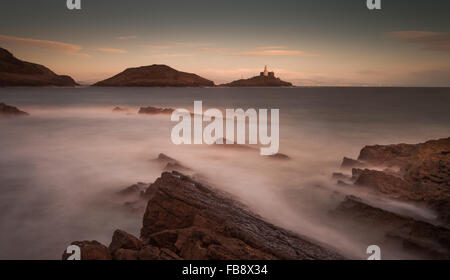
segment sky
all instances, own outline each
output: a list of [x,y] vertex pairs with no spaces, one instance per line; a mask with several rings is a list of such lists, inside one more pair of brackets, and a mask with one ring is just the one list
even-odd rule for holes
[[368,10],[365,0],[270,0],[226,0],[177,0],[154,1],[150,0],[81,0],[81,10],[69,10],[66,6],[66,0],[29,1],[25,0],[0,0],[0,46],[7,49],[20,59],[43,64],[59,74],[66,74],[83,83],[92,83],[109,77],[131,67],[155,64],[165,64],[181,71],[195,73],[212,80],[217,84],[258,75],[265,65],[279,77],[301,86],[450,86],[450,0],[381,0],[381,10]]

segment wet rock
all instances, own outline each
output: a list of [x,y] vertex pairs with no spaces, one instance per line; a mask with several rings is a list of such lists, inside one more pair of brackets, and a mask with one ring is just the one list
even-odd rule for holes
[[354,168],[359,167],[364,167],[365,165],[364,163],[358,160],[351,159],[351,158],[344,157],[342,162],[341,164],[341,168],[346,169]]
[[173,114],[171,113],[175,110],[171,108],[162,108],[154,107],[148,106],[150,107],[141,107],[139,111],[137,112],[140,114],[156,115],[157,114]]
[[0,103],[0,117],[6,117],[21,116],[25,116],[29,115],[28,113],[20,110],[16,107],[8,105],[4,103]]
[[289,160],[291,159],[288,155],[280,153],[277,153],[272,155],[266,156],[271,159],[282,160]]
[[412,218],[403,216],[378,208],[369,205],[360,199],[349,195],[337,208],[332,215],[337,215],[365,225],[373,230],[378,230],[383,227],[386,231],[386,237],[393,239],[400,240],[405,249],[412,249],[425,255],[429,258],[444,259],[450,258],[450,230],[440,226],[436,226],[422,221],[418,221]]
[[144,216],[140,240],[122,231],[115,231],[108,253],[113,252],[114,259],[148,259],[152,260],[209,259],[234,260],[289,259],[342,259],[343,257],[331,249],[318,244],[313,241],[268,223],[250,211],[232,197],[209,186],[198,182],[181,173],[175,171],[170,173],[166,172],[145,190],[145,196],[148,202]]
[[128,112],[128,109],[126,108],[124,108],[117,106],[113,109],[113,112]]
[[343,257],[329,249],[324,248],[304,238],[270,224],[266,222],[229,197],[205,185],[197,183],[188,177],[178,173],[164,173],[149,188],[154,193],[150,196],[141,231],[141,238],[143,242],[167,249],[184,259],[332,259]]
[[147,188],[149,184],[141,182],[139,182],[137,183],[132,185],[118,192],[119,195],[127,196],[138,195]]

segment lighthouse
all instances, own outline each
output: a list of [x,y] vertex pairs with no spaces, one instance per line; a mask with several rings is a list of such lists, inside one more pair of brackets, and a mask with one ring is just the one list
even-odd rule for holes
[[266,64],[263,72],[260,72],[260,76],[268,77],[272,77],[276,76],[274,74],[274,72],[268,72],[267,67],[267,66]]

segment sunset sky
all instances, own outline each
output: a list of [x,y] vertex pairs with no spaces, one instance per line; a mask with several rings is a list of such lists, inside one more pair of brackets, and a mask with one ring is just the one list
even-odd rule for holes
[[219,83],[256,75],[267,65],[278,76],[297,85],[343,85],[450,86],[450,1],[432,1],[382,0],[382,11],[372,11],[367,9],[365,0],[328,1],[324,0],[258,0],[223,1],[209,0],[174,1],[130,0],[126,1],[82,0],[82,11],[71,11],[66,8],[66,0],[27,1],[23,0],[2,0],[0,11],[0,46],[9,50],[18,58],[46,65],[59,74],[67,74],[79,81],[90,83],[103,79],[131,67],[154,64],[166,64],[181,71],[193,72]]

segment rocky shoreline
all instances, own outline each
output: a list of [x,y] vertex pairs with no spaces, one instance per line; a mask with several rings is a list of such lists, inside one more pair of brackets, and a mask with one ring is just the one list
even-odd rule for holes
[[[230,196],[207,185],[196,181],[176,171],[162,173],[160,177],[144,191],[139,195],[148,202],[143,219],[141,234],[139,239],[119,229],[114,233],[111,243],[108,247],[96,241],[76,241],[71,244],[81,247],[81,258],[85,260],[103,259],[126,260],[178,260],[182,259],[195,260],[203,259],[218,260],[238,260],[265,259],[269,260],[282,259],[343,259],[344,257],[333,250],[317,244],[310,240],[266,222]],[[62,259],[69,257],[65,252]]]
[[[251,211],[232,196],[216,189],[191,169],[178,161],[161,153],[156,159],[164,171],[153,184],[139,183],[131,186],[119,193],[131,200],[123,205],[129,210],[144,214],[139,239],[119,229],[114,232],[111,243],[108,247],[96,241],[76,241],[71,244],[81,247],[82,259],[146,260],[169,259],[174,260],[185,259],[192,260],[201,259],[224,260],[279,259],[343,259],[347,258],[326,245],[281,228],[269,223]],[[405,252],[413,252],[413,255],[428,259],[450,259],[450,227],[448,211],[450,200],[449,175],[450,137],[413,145],[409,144],[365,146],[357,159],[344,158],[341,167],[341,172],[334,173],[332,177],[338,185],[338,190],[351,189],[366,190],[383,199],[409,203],[437,212],[436,218],[431,220],[417,218],[385,209],[362,198],[349,194],[329,215],[345,222],[356,231],[360,227],[382,232],[381,244],[387,240],[399,243]],[[63,260],[69,256],[64,253]]]
[[450,137],[417,144],[378,145],[363,147],[357,160],[344,158],[341,167],[344,171],[351,170],[351,175],[340,172],[333,174],[333,178],[341,188],[355,188],[367,190],[377,197],[394,201],[405,202],[435,212],[437,218],[429,219],[420,219],[399,214],[373,205],[361,198],[349,196],[340,204],[333,214],[373,228],[385,228],[387,238],[399,240],[405,250],[412,250],[432,259],[450,259],[450,221],[449,217],[450,203]]

